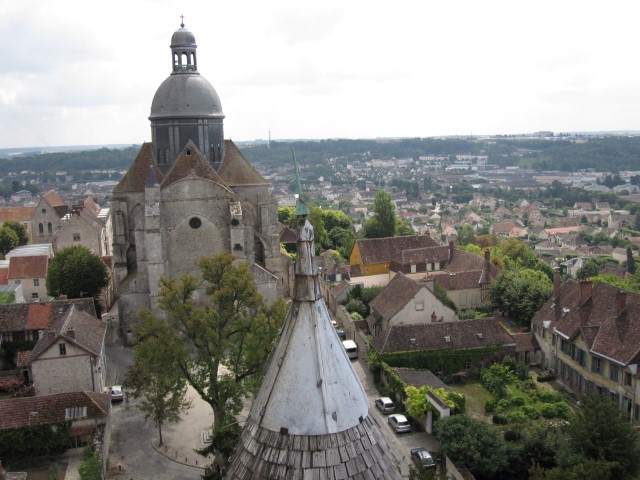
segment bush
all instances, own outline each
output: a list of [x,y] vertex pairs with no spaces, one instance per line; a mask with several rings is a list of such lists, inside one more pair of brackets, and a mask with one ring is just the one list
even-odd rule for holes
[[541,415],[545,418],[550,419],[557,417],[558,413],[558,409],[557,404],[553,403],[547,403],[543,405],[542,405],[540,409],[540,411]]
[[530,405],[525,405],[521,407],[523,412],[529,419],[534,420],[538,418],[539,418],[540,413],[539,412],[534,406]]
[[346,303],[345,308],[350,314],[356,312],[362,316],[365,316],[367,311],[367,307],[361,300],[355,299],[351,299]]
[[519,430],[509,429],[511,430],[506,430],[504,433],[504,437],[505,441],[517,441],[521,439],[522,435],[520,431]]
[[484,409],[486,413],[491,413],[495,412],[497,404],[496,400],[494,397],[490,397],[486,400],[485,404]]
[[497,425],[504,425],[508,423],[508,421],[506,417],[501,415],[494,415],[492,418],[492,422]]
[[526,414],[520,409],[516,409],[518,410],[513,410],[509,412],[506,416],[507,419],[509,423],[521,424],[525,423],[529,420]]
[[511,407],[511,401],[510,397],[505,399],[499,400],[497,404],[496,411],[501,412],[503,412],[507,410]]
[[518,407],[525,405],[526,401],[525,397],[513,397],[511,400],[510,404],[513,406]]
[[559,401],[560,399],[559,395],[555,392],[550,390],[542,389],[535,394],[535,398],[539,401],[545,403],[554,403]]

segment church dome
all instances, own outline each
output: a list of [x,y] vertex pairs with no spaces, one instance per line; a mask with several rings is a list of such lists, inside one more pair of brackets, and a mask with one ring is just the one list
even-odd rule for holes
[[160,86],[157,90],[152,101],[150,119],[185,117],[218,117],[223,116],[220,99],[212,85],[203,76],[196,75],[170,75]]
[[171,43],[171,47],[177,46],[196,45],[195,37],[192,32],[182,26],[182,27],[175,32],[172,36]]

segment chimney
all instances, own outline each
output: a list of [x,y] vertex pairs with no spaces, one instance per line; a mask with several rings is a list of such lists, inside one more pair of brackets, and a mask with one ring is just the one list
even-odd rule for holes
[[484,257],[485,265],[484,263],[485,268],[488,268],[490,265],[490,250],[491,249],[487,248],[484,253]]
[[591,296],[592,290],[592,282],[588,280],[582,280],[584,281],[580,281],[580,293],[579,304],[581,305],[585,303]]
[[74,329],[68,329],[66,332],[66,336],[72,339],[75,339],[75,333]]
[[454,241],[449,241],[449,261],[453,259],[454,253]]
[[431,316],[431,323],[436,323],[437,319],[437,315],[436,314],[434,310]]
[[626,292],[622,290],[618,290],[616,293],[615,298],[615,313],[616,317],[620,316],[621,314],[625,309],[626,308],[627,292]]
[[48,331],[47,334],[48,339],[52,340],[53,339],[54,339],[56,335],[55,331]]
[[553,299],[557,299],[560,293],[560,288],[562,283],[560,275],[559,270],[556,269],[554,272],[553,285]]

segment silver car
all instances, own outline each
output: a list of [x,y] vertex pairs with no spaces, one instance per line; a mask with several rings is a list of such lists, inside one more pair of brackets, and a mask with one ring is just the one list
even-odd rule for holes
[[401,414],[391,414],[388,418],[389,423],[396,433],[409,432],[411,431],[411,426],[409,422],[405,416]]

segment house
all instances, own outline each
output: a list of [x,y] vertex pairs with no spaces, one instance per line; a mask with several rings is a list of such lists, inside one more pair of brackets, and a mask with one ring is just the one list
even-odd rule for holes
[[[427,368],[438,375],[455,373],[459,371],[479,368],[506,355],[514,355],[516,346],[515,340],[498,321],[492,318],[479,319],[450,322],[401,325],[391,325],[372,340],[370,345],[386,361],[395,354],[410,352],[434,352],[428,365],[415,366],[414,368]],[[441,363],[443,358],[447,358],[447,364]]]
[[69,422],[69,444],[71,449],[81,449],[97,438],[102,447],[101,454],[104,466],[108,457],[108,450],[110,442],[110,422],[111,402],[110,395],[104,393],[80,392],[61,393],[45,396],[13,398],[0,401],[0,431],[23,429],[32,426],[49,426],[53,429],[57,429],[61,425]]
[[455,312],[435,297],[433,290],[428,288],[426,284],[410,279],[400,272],[395,275],[388,284],[369,304],[371,312],[366,320],[370,331],[374,337],[394,325],[421,324],[436,322],[450,322],[456,319]]
[[21,284],[23,287],[23,297],[32,302],[45,301],[47,297],[46,281],[48,269],[49,259],[48,255],[36,255],[32,256],[14,256],[10,257],[7,278],[8,283]]
[[33,342],[33,346],[40,338],[44,332],[55,319],[65,314],[72,304],[95,317],[96,313],[93,298],[60,300],[44,303],[19,303],[0,305],[0,342],[6,345],[14,343],[24,349],[24,342]]
[[540,365],[557,373],[559,381],[579,398],[594,393],[606,395],[614,401],[630,419],[636,422],[640,421],[640,387],[638,380],[638,365],[640,361],[640,294],[632,293],[602,282],[580,281],[569,280],[561,285],[559,275],[555,276],[553,297],[532,318],[532,331],[541,348]]
[[35,207],[4,207],[0,209],[0,226],[9,221],[14,221],[23,225],[29,237],[29,242],[31,243],[33,237],[32,232],[32,218],[35,211]]
[[72,303],[62,315],[58,315],[40,337],[28,358],[27,363],[30,369],[30,377],[34,384],[36,395],[48,395],[62,392],[85,391],[101,392],[105,386],[106,370],[105,343],[106,326],[96,317],[77,307]]
[[109,251],[109,245],[112,240],[107,240],[104,223],[83,209],[78,209],[67,215],[59,229],[55,231],[52,237],[53,248],[57,252],[69,246],[80,245],[84,246],[90,250],[94,255],[99,256],[107,255]]
[[52,243],[54,233],[61,227],[63,218],[69,211],[69,207],[59,195],[53,190],[50,190],[42,196],[35,209],[32,219],[31,219],[33,227],[32,243]]
[[365,276],[388,273],[392,258],[398,253],[407,250],[438,246],[437,242],[427,235],[413,236],[391,237],[369,239],[358,239],[355,243],[350,258],[350,264],[359,266],[361,274]]

